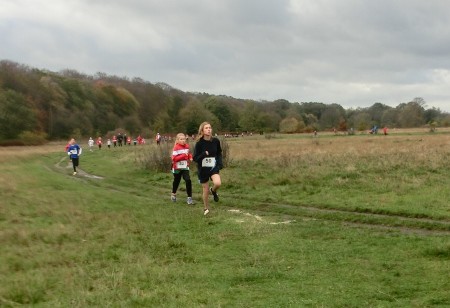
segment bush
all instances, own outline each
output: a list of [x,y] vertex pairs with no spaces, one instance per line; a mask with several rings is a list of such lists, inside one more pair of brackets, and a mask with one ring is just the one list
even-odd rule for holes
[[47,134],[43,132],[37,132],[25,131],[19,134],[19,140],[23,142],[24,145],[41,145],[46,143],[47,141]]
[[[221,144],[222,152],[223,168],[228,167],[231,161],[230,158],[230,149],[228,141],[224,137],[220,137],[222,138],[219,138]],[[190,149],[193,151],[193,148]]]
[[0,146],[23,146],[27,145],[21,140],[15,139],[8,139],[6,140],[0,140]]
[[141,167],[145,169],[150,170],[161,172],[167,172],[171,170],[172,160],[171,162],[171,157],[173,145],[168,143],[162,143],[158,146],[146,146],[144,150],[137,153],[136,159],[137,163],[141,165]]
[[42,132],[37,132],[25,131],[21,133],[20,133],[18,137],[14,139],[12,139],[0,140],[0,146],[27,146],[42,145],[46,143],[47,143],[47,134]]

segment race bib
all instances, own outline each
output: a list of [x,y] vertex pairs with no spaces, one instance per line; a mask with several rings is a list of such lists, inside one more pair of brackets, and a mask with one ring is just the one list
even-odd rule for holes
[[72,155],[76,155],[77,154],[77,150],[75,149],[71,150],[70,152]]
[[188,163],[187,160],[182,160],[184,161],[180,161],[176,163],[176,168],[179,169],[184,169],[188,167]]
[[211,167],[211,168],[215,166],[216,161],[215,157],[207,157],[202,160],[202,167]]

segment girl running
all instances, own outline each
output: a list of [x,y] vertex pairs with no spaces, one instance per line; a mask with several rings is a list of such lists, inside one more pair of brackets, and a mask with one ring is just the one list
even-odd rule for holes
[[[222,161],[222,151],[220,141],[212,136],[212,128],[211,124],[207,122],[204,122],[200,125],[194,150],[194,155],[193,159],[198,165],[198,175],[199,181],[202,185],[202,194],[204,206],[204,215],[209,214],[209,193],[212,194],[215,202],[220,201],[217,192],[221,185],[221,179],[218,171],[223,168]],[[213,184],[212,187],[209,187],[209,180],[212,180]]]
[[81,155],[82,151],[81,147],[74,141],[76,140],[72,138],[69,143],[70,144],[68,148],[67,152],[72,161],[73,169],[73,175],[76,175],[77,173],[76,167],[79,165],[79,156]]
[[182,133],[177,134],[172,154],[172,172],[174,177],[172,185],[172,192],[171,199],[174,203],[176,200],[176,193],[182,177],[184,180],[186,185],[187,199],[187,204],[190,205],[194,204],[192,197],[192,183],[190,177],[189,165],[192,160],[192,155],[190,152],[188,143],[186,143],[186,136]]
[[98,136],[97,143],[99,150],[101,150],[102,144],[102,139],[103,138],[99,137]]

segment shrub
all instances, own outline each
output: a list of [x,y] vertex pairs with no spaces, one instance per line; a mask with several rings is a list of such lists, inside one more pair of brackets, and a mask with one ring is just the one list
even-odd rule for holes
[[144,150],[137,153],[136,159],[137,163],[141,165],[144,169],[162,172],[168,172],[171,168],[172,161],[171,160],[172,148],[172,144],[166,143],[162,143],[158,146],[146,146]]
[[[222,138],[219,138],[221,144],[222,152],[223,168],[228,167],[231,161],[230,158],[230,149],[228,141],[224,137],[220,137]],[[191,150],[193,151],[193,149],[191,146]]]
[[42,132],[23,131],[25,132],[20,133],[19,138],[19,140],[23,142],[24,145],[41,145],[46,143],[47,141],[47,137],[46,133]]
[[0,140],[0,146],[25,146],[24,142],[22,140],[14,139],[9,139],[7,140]]

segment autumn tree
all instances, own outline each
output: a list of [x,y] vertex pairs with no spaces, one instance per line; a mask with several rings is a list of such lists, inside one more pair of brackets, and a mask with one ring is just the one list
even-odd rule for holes
[[223,101],[223,99],[212,96],[208,98],[204,101],[205,108],[215,115],[220,122],[220,126],[222,130],[231,131],[235,131],[237,127],[238,118],[237,113],[233,112],[229,104]]
[[32,131],[36,125],[36,120],[35,115],[29,103],[22,94],[18,93],[13,90],[8,90],[4,91],[0,91],[0,139],[16,139],[20,133],[24,131]]
[[239,121],[239,125],[243,131],[263,131],[265,127],[264,120],[263,122],[264,117],[261,110],[261,106],[255,102],[249,101],[245,103],[244,110],[240,114]]
[[351,116],[350,120],[351,126],[352,127],[359,131],[363,131],[369,128],[370,128],[371,122],[371,116],[368,112],[362,111],[355,113]]
[[189,134],[197,134],[199,126],[202,122],[206,121],[211,123],[213,127],[215,132],[219,132],[221,129],[220,124],[220,120],[210,111],[206,109],[204,103],[201,102],[195,99],[189,101],[185,107],[181,110],[180,115],[180,131]]
[[325,129],[330,128],[334,128],[332,127],[338,128],[340,123],[345,117],[345,111],[341,106],[336,104],[332,104],[325,109],[322,114],[319,121],[322,128]]
[[397,120],[400,127],[417,127],[421,126],[425,124],[424,111],[424,101],[420,99],[416,99],[410,102],[401,104],[397,107],[398,112],[398,116]]
[[279,127],[279,131],[282,133],[295,133],[299,132],[299,122],[296,118],[292,117],[288,118],[286,118],[281,121]]

